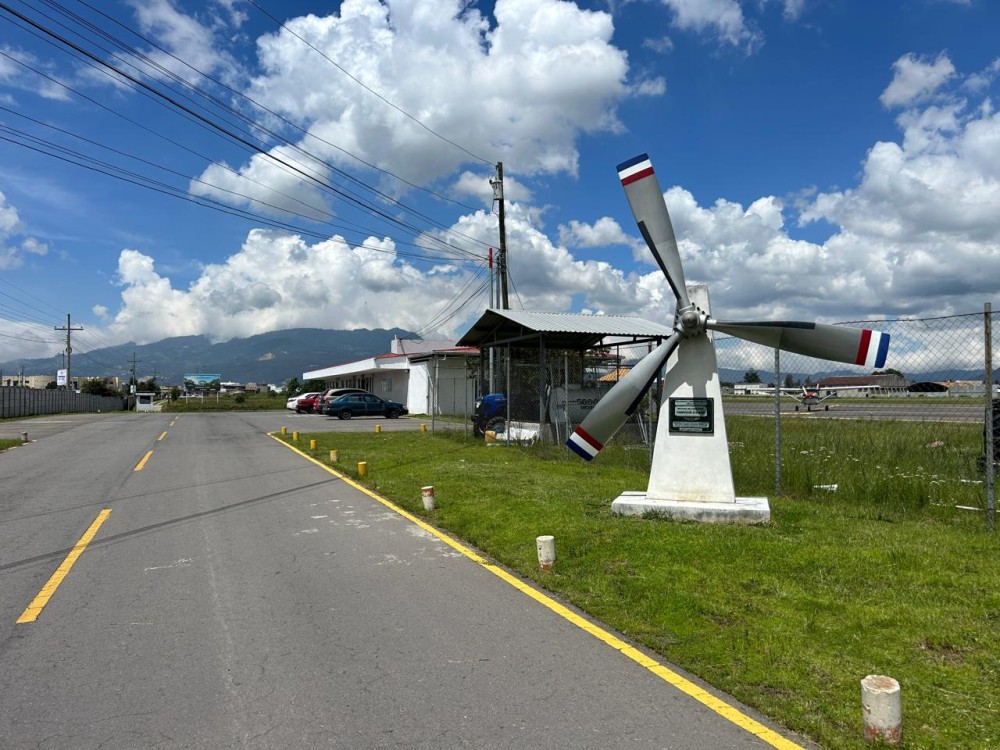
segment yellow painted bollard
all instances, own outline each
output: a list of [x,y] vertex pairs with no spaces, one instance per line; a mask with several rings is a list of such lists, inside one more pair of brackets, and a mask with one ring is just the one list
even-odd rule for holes
[[316,439],[311,439],[309,444],[310,450],[316,451],[317,443]]
[[329,459],[331,463],[335,463],[339,461],[338,460],[337,450],[333,449],[329,451]]
[[426,432],[426,425],[425,423],[421,423],[420,426],[420,432]]
[[367,462],[359,462],[357,465],[358,473],[360,478],[365,478],[367,475]]
[[293,441],[298,441],[299,437],[299,435],[298,431],[293,431],[292,436]]
[[381,426],[380,424],[376,424],[375,427],[375,431],[376,433],[380,433],[381,431]]
[[286,426],[282,426],[280,430],[280,434],[283,436],[287,435],[287,428]]

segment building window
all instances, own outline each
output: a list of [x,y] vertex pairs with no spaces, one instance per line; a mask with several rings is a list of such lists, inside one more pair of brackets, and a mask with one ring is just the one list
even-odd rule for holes
[[392,393],[392,381],[391,377],[389,378],[385,378],[382,382],[382,393]]

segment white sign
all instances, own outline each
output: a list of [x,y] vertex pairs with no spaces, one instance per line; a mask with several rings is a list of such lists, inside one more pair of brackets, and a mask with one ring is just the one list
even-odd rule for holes
[[57,378],[56,382],[57,386],[67,386],[67,369],[58,369],[57,372]]

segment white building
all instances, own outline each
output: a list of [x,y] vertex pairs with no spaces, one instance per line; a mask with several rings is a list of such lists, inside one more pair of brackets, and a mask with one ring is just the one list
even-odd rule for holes
[[474,407],[474,381],[475,369],[466,363],[478,364],[479,350],[473,347],[456,347],[451,341],[431,341],[395,338],[392,343],[390,352],[372,357],[303,373],[303,380],[322,379],[327,388],[362,388],[383,398],[404,404],[411,414],[464,414],[471,414]]

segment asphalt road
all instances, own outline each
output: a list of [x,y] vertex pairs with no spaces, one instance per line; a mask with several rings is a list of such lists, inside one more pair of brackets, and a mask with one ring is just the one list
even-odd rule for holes
[[[73,415],[5,423],[1,432],[27,430],[34,443],[0,453],[0,748],[605,748],[795,748],[762,719],[676,669],[624,644],[602,626],[561,608],[540,592],[440,537],[264,434],[279,429],[372,429],[372,420],[342,422],[302,414]],[[385,429],[417,429],[417,420],[382,421]]]
[[[985,402],[934,400],[903,402],[892,402],[873,399],[852,401],[831,399],[807,411],[803,405],[796,413],[793,402],[782,400],[781,411],[783,417],[817,419],[873,419],[915,421],[959,422],[984,422]],[[758,400],[723,401],[725,414],[743,416],[751,415],[774,417],[774,400],[762,398]]]

